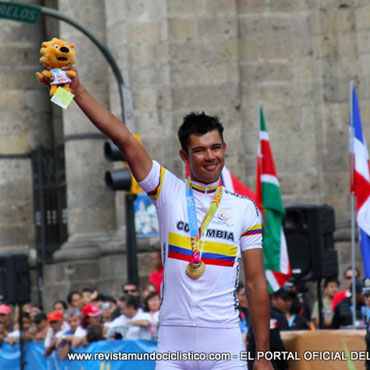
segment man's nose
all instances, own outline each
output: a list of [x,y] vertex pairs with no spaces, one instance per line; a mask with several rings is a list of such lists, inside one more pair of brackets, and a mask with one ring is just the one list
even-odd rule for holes
[[205,159],[208,160],[212,160],[216,157],[215,156],[212,150],[211,149],[207,149],[205,153]]

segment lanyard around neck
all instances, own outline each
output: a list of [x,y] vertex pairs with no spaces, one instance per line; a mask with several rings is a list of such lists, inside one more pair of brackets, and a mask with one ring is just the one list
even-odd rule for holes
[[186,191],[187,205],[189,224],[189,228],[191,245],[193,254],[193,261],[190,263],[195,263],[200,261],[199,250],[200,239],[201,239],[204,233],[215,214],[221,201],[222,197],[222,187],[220,186],[217,187],[214,197],[205,215],[201,225],[200,229],[198,229],[197,222],[197,218],[195,201],[190,179],[188,177],[186,184]]

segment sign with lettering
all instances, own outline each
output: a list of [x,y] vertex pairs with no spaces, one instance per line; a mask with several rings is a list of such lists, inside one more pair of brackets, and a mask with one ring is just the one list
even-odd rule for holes
[[12,20],[24,22],[33,24],[37,23],[40,17],[41,10],[35,7],[25,5],[21,5],[14,3],[0,1],[0,18],[12,19]]

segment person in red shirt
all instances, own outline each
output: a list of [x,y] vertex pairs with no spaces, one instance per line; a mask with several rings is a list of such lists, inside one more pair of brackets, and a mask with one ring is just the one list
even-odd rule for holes
[[349,289],[352,283],[352,279],[354,274],[356,279],[359,279],[360,275],[360,273],[358,269],[352,270],[351,266],[346,268],[344,275],[343,282],[346,287],[345,289],[337,293],[334,297],[332,303],[332,308],[331,306],[332,311],[333,311],[336,305],[342,301],[342,300],[351,296]]
[[153,271],[150,273],[148,281],[156,285],[157,292],[160,292],[161,288],[161,282],[162,284],[164,270],[161,259],[161,255],[160,251],[154,251],[156,252],[152,252],[151,258],[152,258]]

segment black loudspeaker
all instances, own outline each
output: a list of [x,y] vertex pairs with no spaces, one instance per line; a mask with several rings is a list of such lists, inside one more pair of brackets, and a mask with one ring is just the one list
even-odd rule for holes
[[286,215],[284,223],[284,230],[286,238],[289,258],[293,277],[300,280],[315,280],[338,275],[338,259],[337,252],[334,248],[333,232],[335,231],[335,218],[334,209],[327,205],[308,205],[304,204],[291,206],[286,208]]
[[30,302],[30,274],[28,260],[28,256],[24,254],[4,254],[0,256],[0,301],[10,304],[22,304]]

